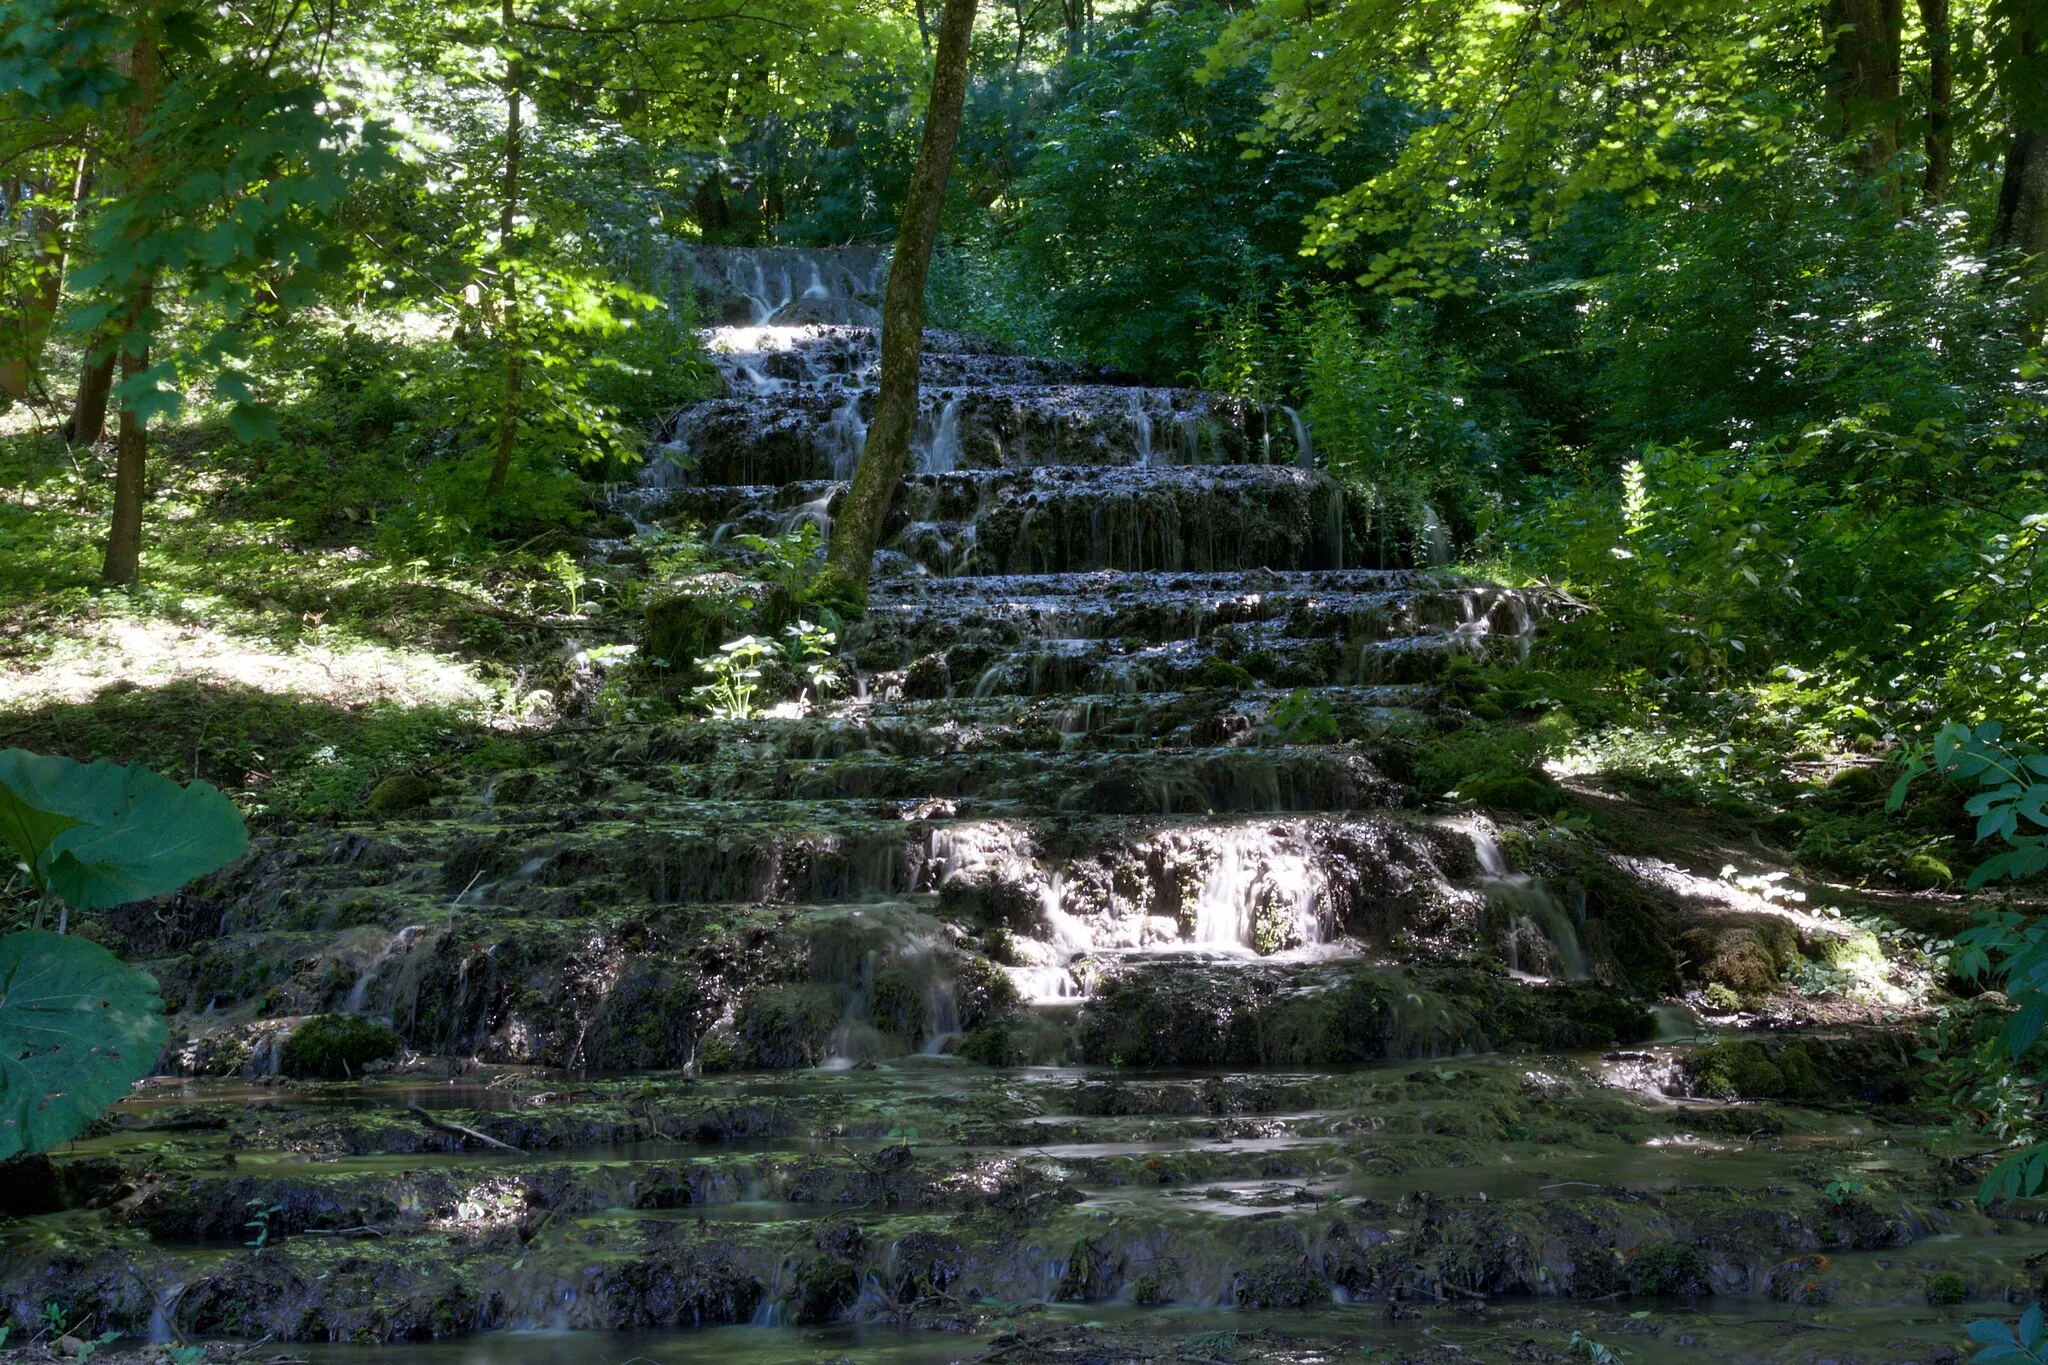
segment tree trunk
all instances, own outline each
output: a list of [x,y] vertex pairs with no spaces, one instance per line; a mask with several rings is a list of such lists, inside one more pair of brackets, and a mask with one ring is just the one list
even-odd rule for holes
[[116,343],[103,340],[90,347],[83,364],[71,416],[64,428],[65,440],[75,446],[95,446],[104,434],[117,347]]
[[[504,389],[494,458],[487,490],[492,497],[502,492],[507,482],[516,439],[523,374],[523,357],[518,329],[519,305],[516,265],[515,234],[521,152],[523,62],[516,48],[512,48],[508,58],[505,88],[507,99],[507,123],[501,191],[499,260],[503,289],[500,335],[505,347]],[[509,45],[515,24],[513,0],[503,0],[502,21]]]
[[1898,150],[1900,138],[1900,82],[1904,0],[1830,0],[1823,13],[1833,48],[1827,75],[1828,95],[1836,139],[1853,144],[1852,161],[1867,174],[1883,172]]
[[28,396],[34,387],[44,342],[59,305],[65,264],[64,236],[61,223],[45,208],[24,212],[28,234],[38,242],[27,288],[12,301],[7,335],[0,340],[7,353],[0,357],[0,410]]
[[1950,0],[1917,0],[1927,48],[1928,76],[1927,130],[1925,139],[1926,165],[1921,189],[1928,202],[1945,202],[1949,191],[1953,157],[1953,63]]
[[918,407],[925,284],[962,119],[969,47],[977,0],[947,0],[939,22],[933,81],[919,158],[906,196],[884,300],[879,393],[876,410],[853,481],[834,523],[827,568],[819,587],[819,597],[856,608],[864,605],[873,555],[888,511],[908,462]]
[[[118,430],[115,500],[102,573],[105,584],[132,587],[139,582],[142,512],[147,490],[147,414],[136,409],[130,396],[121,405]],[[161,61],[153,25],[146,28],[133,49],[130,72],[136,91],[128,112],[128,182],[131,188],[147,181],[151,157],[143,137],[156,94]],[[141,375],[150,365],[147,332],[153,306],[154,266],[134,278],[124,334],[117,344],[124,383]]]
[[[142,511],[146,497],[147,418],[128,403],[120,409],[116,446],[116,482],[114,507],[101,578],[107,585],[133,588],[139,583]],[[148,348],[123,345],[120,353],[123,381],[131,379],[149,367]],[[136,326],[152,305],[153,289],[145,283],[138,296],[132,316]]]
[[2039,341],[2048,308],[2048,188],[2048,92],[2032,85],[2041,54],[2038,31],[2029,26],[2019,33],[2012,122],[1992,239],[1994,249],[2015,253],[2019,274],[2028,284],[2023,298],[2024,328],[2030,340]]

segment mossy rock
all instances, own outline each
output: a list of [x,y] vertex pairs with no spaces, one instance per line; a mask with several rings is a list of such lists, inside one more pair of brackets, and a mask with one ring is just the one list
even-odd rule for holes
[[368,796],[366,804],[369,811],[375,814],[393,814],[417,810],[429,804],[435,793],[434,783],[417,775],[403,774],[389,777],[378,783]]
[[765,1069],[782,1070],[815,1067],[828,1058],[831,1038],[844,1013],[840,990],[828,985],[806,985],[758,994],[747,1001],[737,1021],[740,1053],[746,1065]]
[[852,1264],[839,1259],[821,1258],[806,1262],[797,1273],[788,1305],[790,1320],[797,1325],[814,1325],[835,1321],[849,1310],[859,1298],[860,1289],[858,1272]]
[[1632,1295],[1690,1297],[1699,1297],[1713,1293],[1705,1261],[1694,1247],[1678,1243],[1656,1243],[1645,1246],[1628,1261],[1625,1269],[1629,1291]]
[[773,635],[796,618],[797,600],[782,587],[754,582],[729,573],[709,573],[682,580],[651,600],[643,611],[642,658],[665,662],[673,679],[692,685],[702,680],[695,666],[698,660],[714,656],[725,641],[747,633]]
[[1258,686],[1257,680],[1251,671],[1244,667],[1219,658],[1210,657],[1196,670],[1192,686],[1199,688],[1226,690],[1249,690]]
[[1487,774],[1461,783],[1460,794],[1484,809],[1506,810],[1532,814],[1550,814],[1561,810],[1568,802],[1568,796],[1554,784],[1533,773]]
[[1720,984],[1741,995],[1764,994],[1776,988],[1786,969],[1801,960],[1797,931],[1788,920],[1772,915],[1750,915],[1728,918],[1689,930],[1681,937],[1681,952],[1691,961],[1702,984]]
[[893,965],[877,972],[868,992],[869,1018],[876,1028],[914,1047],[930,1026],[930,1013],[921,983],[908,969]]
[[1955,874],[1946,862],[1929,854],[1922,853],[1911,856],[1905,862],[1900,871],[1901,880],[1912,890],[1940,890],[1948,888],[1955,880]]
[[400,1049],[400,1038],[387,1026],[350,1016],[324,1015],[311,1018],[294,1030],[284,1044],[280,1057],[280,1069],[287,1075],[300,1078],[335,1080],[360,1076],[368,1063],[393,1057]]
[[1687,1063],[1694,1094],[1717,1099],[1773,1099],[1812,1096],[1820,1089],[1811,1058],[1802,1043],[1791,1043],[1771,1053],[1755,1042],[1743,1040],[1714,1043],[1689,1057]]
[[1924,1290],[1925,1301],[1931,1305],[1951,1305],[1963,1302],[1968,1297],[1966,1285],[1961,1275],[1955,1272],[1939,1272],[1929,1275]]
[[1830,804],[1844,806],[1871,804],[1887,795],[1891,783],[1882,769],[1871,766],[1850,766],[1837,771],[1828,781],[1827,788]]

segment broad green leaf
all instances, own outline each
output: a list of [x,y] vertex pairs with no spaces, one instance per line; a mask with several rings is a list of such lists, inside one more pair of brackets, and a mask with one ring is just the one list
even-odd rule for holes
[[0,751],[0,788],[41,815],[36,828],[48,830],[51,815],[70,822],[41,840],[36,853],[38,878],[77,909],[101,908],[174,891],[193,878],[221,867],[247,850],[247,834],[239,813],[213,786],[200,781],[184,787],[138,765],[126,767],[106,762],[84,764],[16,749]]
[[0,838],[4,838],[39,886],[44,882],[44,858],[51,844],[67,830],[81,822],[75,817],[53,808],[49,798],[42,795],[44,777],[54,777],[56,769],[45,765],[59,764],[65,760],[46,759],[20,749],[0,750]]
[[103,908],[174,891],[196,877],[225,865],[247,850],[246,827],[232,803],[211,785],[197,780],[185,788],[138,765],[123,770],[120,805],[91,825],[69,831],[57,840],[49,873],[50,885],[70,904],[79,909]]
[[157,983],[88,939],[30,930],[0,938],[0,1160],[24,1152],[44,1152],[74,1137],[152,1068],[166,1033]]

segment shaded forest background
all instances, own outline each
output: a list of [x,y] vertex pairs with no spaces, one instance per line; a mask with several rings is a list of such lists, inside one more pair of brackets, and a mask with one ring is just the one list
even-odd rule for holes
[[[1556,586],[1585,607],[1506,701],[1480,698],[1490,764],[1622,766],[1762,820],[1789,802],[1785,759],[1872,750],[1987,716],[2038,739],[2048,672],[2040,599],[2048,381],[2038,357],[2048,231],[2048,99],[2038,13],[2020,0],[1606,0],[1566,5],[991,0],[977,29],[965,126],[930,295],[933,321],[1165,383],[1204,384],[1305,418],[1319,462],[1347,485],[1354,564],[1448,566]],[[573,714],[632,719],[669,703],[620,691],[576,701],[562,643],[631,635],[644,583],[591,581],[574,537],[606,532],[601,490],[635,475],[651,427],[711,382],[671,266],[676,245],[887,243],[913,162],[935,15],[908,0],[456,5],[278,3],[215,13],[169,5],[13,0],[0,9],[0,170],[9,315],[0,570],[6,653],[29,733],[112,750],[144,714],[195,740],[186,766],[296,811],[355,796],[392,764],[429,762],[459,727]],[[1867,811],[1816,853],[1862,875],[1943,879],[1963,847]],[[212,693],[155,686],[233,654],[251,693],[225,723]],[[315,650],[322,709],[276,699]],[[1573,724],[1533,733],[1529,701],[1569,702]],[[658,568],[700,566],[721,551],[679,539]]]

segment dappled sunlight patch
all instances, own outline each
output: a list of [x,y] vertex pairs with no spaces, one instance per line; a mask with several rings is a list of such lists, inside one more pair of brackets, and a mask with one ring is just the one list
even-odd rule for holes
[[103,622],[92,633],[62,639],[35,665],[0,671],[0,708],[24,709],[56,702],[84,702],[110,685],[157,687],[184,680],[214,681],[342,705],[388,702],[404,705],[489,706],[498,694],[468,666],[428,652],[347,639],[286,645],[255,640],[208,623],[129,619]]

